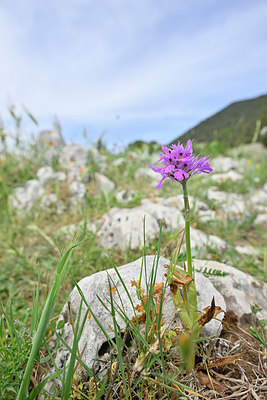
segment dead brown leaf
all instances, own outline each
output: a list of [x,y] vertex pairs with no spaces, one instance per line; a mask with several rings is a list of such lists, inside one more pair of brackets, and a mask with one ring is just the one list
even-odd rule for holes
[[207,366],[201,365],[198,366],[197,369],[204,369],[208,368],[210,369],[215,367],[224,366],[230,364],[235,364],[237,359],[238,359],[246,353],[246,351],[244,351],[235,355],[225,357],[221,358],[218,360],[207,364]]
[[172,282],[170,284],[170,289],[172,294],[175,295],[179,287],[184,287],[189,284],[189,283],[193,281],[193,278],[191,276],[187,275],[185,275],[183,279],[173,278]]
[[210,376],[209,376],[201,371],[198,371],[196,375],[201,385],[208,387],[209,389],[217,391],[219,394],[224,395],[226,391],[224,386],[220,383]]
[[193,278],[191,276],[187,275],[182,279],[174,278],[173,279],[172,283],[173,283],[178,287],[183,287],[187,285],[191,282],[192,282]]
[[198,317],[198,321],[199,325],[203,326],[209,322],[213,317],[215,312],[215,303],[214,296],[211,303],[211,306],[207,307],[204,314],[203,314]]
[[225,312],[219,306],[215,306],[215,303],[214,296],[211,303],[211,306],[209,306],[204,309],[205,313],[201,315],[198,317],[198,321],[199,325],[203,326],[209,322],[219,314],[222,312]]

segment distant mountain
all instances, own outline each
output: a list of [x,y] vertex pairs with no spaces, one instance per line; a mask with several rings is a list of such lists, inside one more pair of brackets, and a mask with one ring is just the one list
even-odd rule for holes
[[[252,142],[251,141],[256,128],[256,124],[257,120],[261,120],[261,126],[267,125],[267,94],[259,97],[247,100],[232,103],[228,106],[212,116],[206,119],[175,140],[178,141],[184,142],[189,139],[193,138],[198,142],[209,142],[212,140],[227,143],[228,146],[235,146],[244,143]],[[173,144],[176,141],[172,141]]]

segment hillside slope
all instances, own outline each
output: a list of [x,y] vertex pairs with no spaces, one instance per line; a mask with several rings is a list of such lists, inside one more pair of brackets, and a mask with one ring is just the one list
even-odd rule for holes
[[267,122],[267,94],[259,97],[247,100],[232,103],[228,106],[212,116],[203,121],[172,142],[173,143],[179,139],[182,142],[194,137],[197,142],[207,142],[214,140],[227,143],[230,146],[235,146],[243,143],[247,143],[251,141],[255,130],[257,120],[259,119],[263,122]]

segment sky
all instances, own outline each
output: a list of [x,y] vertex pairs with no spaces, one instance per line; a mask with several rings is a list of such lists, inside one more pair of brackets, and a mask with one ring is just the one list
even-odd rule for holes
[[[84,143],[83,131],[87,133],[88,140],[94,142],[105,131],[104,141],[110,145],[116,143],[123,145],[136,140],[155,141],[166,144],[211,115],[233,102],[258,96],[267,93],[267,0],[186,0],[0,0],[0,113],[6,127],[12,129],[7,107],[13,104],[19,114],[24,115],[23,120],[25,132],[52,129],[55,116],[61,124],[63,135],[67,142]],[[37,129],[23,113],[23,105],[33,114],[39,124]]]

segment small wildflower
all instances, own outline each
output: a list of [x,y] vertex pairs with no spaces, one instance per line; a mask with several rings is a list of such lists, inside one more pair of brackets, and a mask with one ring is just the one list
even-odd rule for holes
[[150,168],[155,172],[161,174],[162,178],[159,183],[156,187],[157,189],[161,188],[163,180],[167,178],[171,178],[172,182],[175,180],[181,182],[188,179],[196,173],[210,173],[212,170],[209,163],[209,156],[205,156],[199,159],[200,154],[196,156],[193,154],[192,145],[192,141],[188,140],[185,149],[179,141],[177,145],[173,144],[169,147],[165,146],[162,146],[163,153],[160,153],[161,158],[157,161],[162,163],[165,167],[158,167],[150,164]]

